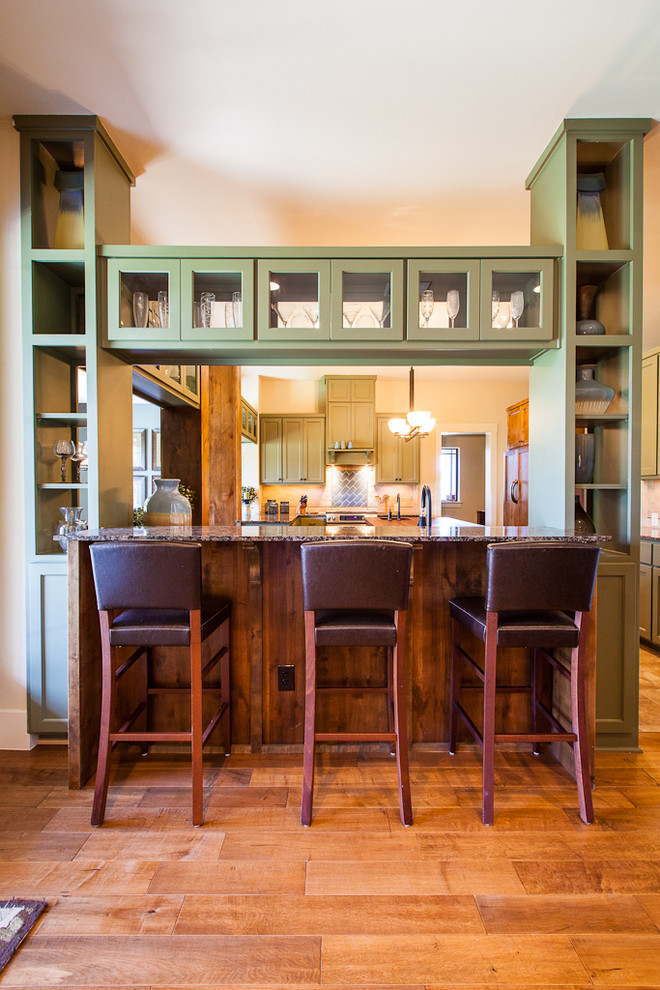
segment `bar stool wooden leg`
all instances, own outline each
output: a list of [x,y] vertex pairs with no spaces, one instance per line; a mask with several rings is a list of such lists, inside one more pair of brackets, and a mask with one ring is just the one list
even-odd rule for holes
[[571,698],[573,718],[572,731],[577,736],[573,746],[579,803],[580,817],[585,824],[592,824],[594,819],[586,725],[585,704],[585,684],[584,669],[589,616],[584,614],[576,613],[575,621],[580,629],[579,646],[572,651],[571,664]]
[[[537,649],[533,648],[528,652],[530,653],[531,675],[530,679],[531,687],[531,731],[534,735],[538,730],[538,702],[540,698],[541,683]],[[537,740],[533,740],[533,751],[534,755],[540,755],[540,744]]]
[[230,659],[229,622],[227,622],[225,628],[227,640],[226,645],[226,649],[220,661],[221,692],[221,697],[222,703],[227,705],[223,717],[223,739],[225,755],[231,755],[231,694]]
[[497,614],[487,612],[484,660],[484,692],[483,741],[482,820],[484,824],[493,825],[494,817],[494,773],[496,682],[497,636]]
[[316,665],[316,653],[314,619],[314,612],[305,612],[306,683],[305,698],[304,743],[303,778],[301,814],[301,824],[305,826],[311,826],[312,808],[312,798],[314,777],[315,737]]
[[191,713],[192,786],[192,820],[195,827],[203,824],[203,786],[202,743],[203,729],[202,706],[202,667],[201,644],[201,617],[199,611],[191,611],[190,616]]
[[400,816],[404,827],[412,824],[412,810],[410,786],[406,708],[405,646],[406,626],[406,613],[395,612],[395,624],[397,628],[397,645],[392,649],[393,659],[394,703],[394,718],[396,738],[396,748],[399,794]]
[[[395,700],[393,650],[389,647],[387,650],[387,694],[388,716],[388,732],[395,732]],[[389,749],[391,755],[396,755],[396,744],[391,741]]]
[[107,613],[100,612],[101,635],[102,671],[102,695],[97,766],[91,822],[92,826],[97,827],[102,824],[105,813],[109,773],[109,763],[111,746],[109,737],[115,719],[116,699],[116,682],[113,662],[112,649],[109,644],[109,618]]

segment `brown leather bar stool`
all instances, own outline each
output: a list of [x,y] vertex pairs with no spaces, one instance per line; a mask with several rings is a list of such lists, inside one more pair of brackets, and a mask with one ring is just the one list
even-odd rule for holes
[[[593,822],[593,811],[585,712],[585,661],[592,600],[600,549],[593,545],[576,543],[506,542],[487,546],[487,586],[485,598],[457,597],[449,601],[452,624],[452,657],[450,682],[450,753],[456,751],[457,725],[459,715],[483,749],[482,818],[484,824],[492,824],[494,813],[494,749],[497,742],[533,742],[535,754],[542,742],[568,741],[573,745],[581,819],[587,824]],[[571,730],[567,730],[543,702],[540,696],[540,659],[547,661],[555,671],[571,680]],[[495,732],[496,693],[522,692],[530,694],[532,709],[530,732]],[[496,668],[498,647],[525,647],[531,650],[531,684],[519,686],[497,684]],[[482,684],[476,688],[483,691],[483,729],[479,730],[461,704],[461,692],[476,686],[460,683],[459,663],[466,663]],[[483,668],[457,642],[459,623],[485,644]],[[558,648],[570,649],[570,664],[568,668],[549,651]],[[548,725],[543,732],[539,727],[539,717]]]
[[[389,742],[396,752],[401,821],[405,825],[412,824],[406,719],[405,661],[406,616],[411,571],[412,547],[411,543],[372,539],[305,543],[301,547],[306,658],[306,679],[303,782],[301,824],[311,825],[315,742]],[[387,695],[388,732],[317,732],[315,718],[317,693],[381,691]],[[318,650],[336,646],[387,648],[387,685],[383,687],[317,686],[316,668]]]
[[[110,751],[120,742],[189,743],[192,751],[192,819],[195,826],[203,823],[202,748],[220,721],[224,718],[224,750],[229,755],[231,744],[229,626],[231,602],[225,598],[202,599],[201,545],[191,543],[145,542],[91,544],[90,549],[101,631],[102,685],[101,714],[97,770],[91,824],[98,827],[104,819],[108,783]],[[153,646],[188,646],[190,670],[188,687],[151,687],[150,682],[150,651]],[[152,731],[148,729],[149,699],[152,695],[173,692],[190,696],[190,729],[185,731]],[[202,643],[223,626],[223,646],[202,665]],[[219,702],[207,724],[203,726],[203,694],[211,691],[221,694]],[[121,697],[120,681],[139,659],[142,665],[134,674],[130,698]],[[221,686],[206,687],[202,680],[219,662]],[[129,715],[122,714],[128,700],[134,707]],[[127,657],[125,647],[137,647]]]

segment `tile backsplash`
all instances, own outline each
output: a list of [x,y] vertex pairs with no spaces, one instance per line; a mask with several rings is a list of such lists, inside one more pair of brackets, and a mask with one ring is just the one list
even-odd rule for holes
[[331,481],[331,491],[332,505],[336,507],[345,507],[366,506],[368,502],[368,476],[366,471],[362,470],[341,469],[332,472]]
[[657,527],[660,519],[660,479],[656,480],[642,480],[641,485],[641,501],[640,522],[642,527]]

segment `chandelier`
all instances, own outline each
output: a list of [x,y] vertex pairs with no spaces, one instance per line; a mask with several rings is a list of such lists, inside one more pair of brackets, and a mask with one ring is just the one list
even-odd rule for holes
[[405,441],[409,441],[417,437],[426,437],[433,430],[436,421],[428,411],[414,411],[414,371],[411,366],[409,380],[409,411],[405,419],[401,418],[393,418],[388,421],[388,426],[391,432]]

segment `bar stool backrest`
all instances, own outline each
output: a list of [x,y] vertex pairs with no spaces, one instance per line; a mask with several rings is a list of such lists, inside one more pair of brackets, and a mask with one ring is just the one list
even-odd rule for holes
[[97,601],[99,610],[124,609],[165,609],[196,610],[201,608],[201,544],[189,544],[146,541],[125,543],[113,542],[91,544],[90,550]]
[[366,539],[301,544],[304,609],[308,611],[319,610],[379,610],[402,611],[407,609],[412,555],[412,543]]
[[505,611],[557,610],[575,612],[587,612],[591,608],[600,548],[594,545],[580,543],[513,542],[490,544],[487,549],[487,577],[486,610],[496,612]]

